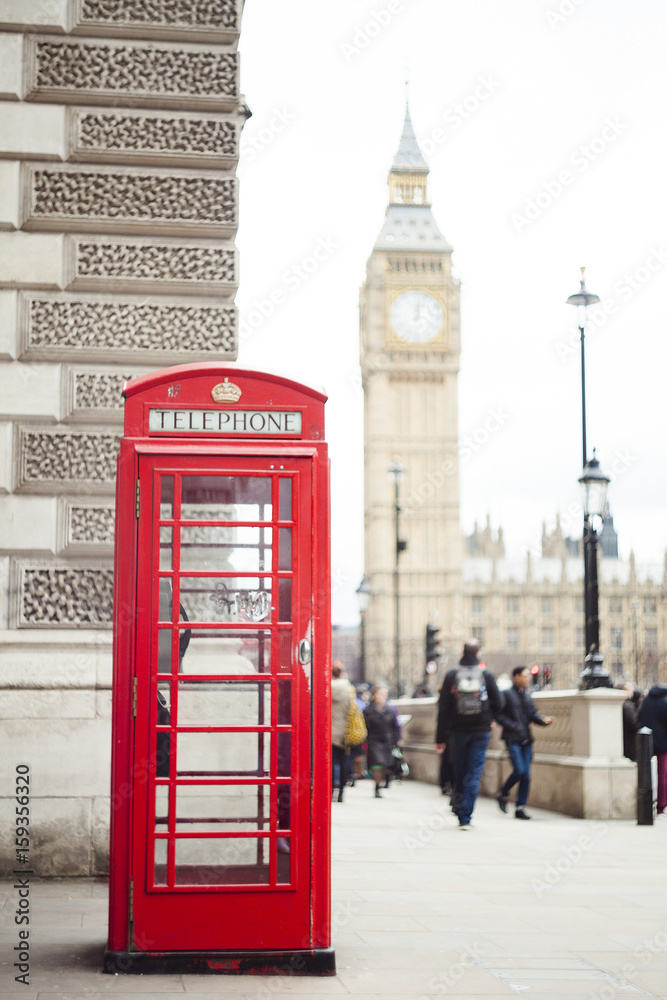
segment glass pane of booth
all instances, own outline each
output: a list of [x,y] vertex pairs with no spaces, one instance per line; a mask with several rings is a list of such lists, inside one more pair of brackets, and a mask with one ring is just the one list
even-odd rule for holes
[[269,884],[269,840],[265,838],[247,837],[243,838],[235,837],[223,838],[209,837],[176,839],[176,885]]
[[166,832],[169,821],[169,786],[166,784],[162,785],[156,785],[155,790],[155,822],[156,830]]
[[271,720],[271,688],[268,682],[255,683],[207,681],[187,682],[178,683],[178,726],[260,726],[269,725]]
[[173,518],[174,475],[162,475],[160,482],[160,518],[163,520],[169,520]]
[[182,478],[181,516],[182,520],[259,521],[270,521],[272,517],[271,477],[241,476],[193,476],[189,475]]
[[[222,675],[226,674],[245,675],[271,672],[271,632],[251,629],[236,630],[208,629],[199,629],[195,626],[191,629],[181,631],[181,643],[187,630],[188,636],[187,648],[179,656],[178,672],[184,675]],[[167,635],[171,635],[171,630],[165,630]],[[169,642],[165,637],[163,644]],[[159,630],[161,639],[163,630]]]
[[171,570],[173,567],[173,527],[160,526],[160,549],[159,570]]
[[265,785],[188,785],[178,784],[176,791],[176,831],[203,832],[238,831],[266,831],[269,826],[269,787]]
[[[177,734],[177,776],[182,777],[231,777],[235,776],[264,777],[269,774],[271,737],[270,733],[244,732],[179,732]],[[279,734],[279,755],[280,753],[280,738],[290,734]]]
[[[181,548],[180,561],[181,569],[220,572],[228,571],[251,572],[271,571],[272,529],[264,527],[238,526],[233,527],[196,525],[189,527],[184,525],[181,529]],[[291,529],[279,529],[286,532]],[[290,566],[280,567],[286,569]]]
[[204,577],[183,575],[180,583],[181,604],[189,622],[229,622],[248,623],[271,620],[272,577]]
[[288,521],[292,520],[292,478],[279,478],[279,521]]

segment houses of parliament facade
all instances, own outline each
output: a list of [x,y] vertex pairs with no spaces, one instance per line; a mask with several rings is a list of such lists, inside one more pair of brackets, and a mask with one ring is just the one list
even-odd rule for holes
[[[452,276],[452,249],[437,225],[428,197],[428,166],[419,148],[407,108],[403,132],[389,175],[389,200],[384,223],[368,261],[366,279],[360,294],[360,355],[365,406],[365,586],[369,593],[368,609],[362,613],[362,663],[357,675],[371,681],[383,680],[408,695],[423,686],[435,691],[445,670],[458,661],[462,641],[471,634],[481,641],[483,659],[498,676],[518,664],[537,665],[540,685],[561,689],[577,687],[584,656],[583,559],[580,539],[564,537],[559,518],[549,530],[543,524],[541,544],[518,563],[506,558],[502,528],[493,529],[489,520],[466,538],[460,527],[458,450],[457,389],[461,340],[458,281]],[[643,688],[666,678],[667,612],[666,606],[667,564],[644,566],[618,557],[618,541],[609,510],[599,537],[600,645],[612,681],[625,675]],[[428,623],[437,629],[441,655],[436,673],[426,674],[425,635]]]

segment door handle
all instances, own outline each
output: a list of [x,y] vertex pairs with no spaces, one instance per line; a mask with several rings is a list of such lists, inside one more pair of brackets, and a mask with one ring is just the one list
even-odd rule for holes
[[298,651],[298,659],[301,664],[308,664],[311,662],[312,654],[312,648],[310,642],[306,639],[304,639],[299,642]]

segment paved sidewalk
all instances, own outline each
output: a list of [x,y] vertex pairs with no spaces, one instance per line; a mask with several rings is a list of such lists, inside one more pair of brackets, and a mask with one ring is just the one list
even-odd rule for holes
[[375,801],[368,780],[346,790],[345,803],[333,803],[333,916],[338,976],[330,978],[205,976],[108,976],[99,971],[106,938],[107,888],[102,880],[36,881],[31,887],[30,986],[14,983],[12,948],[18,942],[14,916],[17,895],[10,882],[0,886],[0,996],[5,1000],[91,1000],[112,995],[154,998],[185,993],[189,1000],[210,1000],[215,996],[261,1000],[292,993],[305,1000],[326,995],[421,1000],[428,998],[539,996],[572,1000],[613,1000],[617,997],[647,996],[667,999],[667,819],[645,828],[629,822],[603,823],[579,821],[535,809],[529,824],[501,814],[494,800],[478,801],[472,831],[461,833],[437,787],[409,782],[394,786]]

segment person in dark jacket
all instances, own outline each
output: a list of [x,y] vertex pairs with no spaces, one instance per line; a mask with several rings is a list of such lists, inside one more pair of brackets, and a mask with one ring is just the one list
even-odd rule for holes
[[626,693],[626,699],[623,704],[622,709],[623,737],[623,754],[628,760],[636,761],[636,734],[639,728],[638,715],[639,704],[641,699],[641,691],[630,681],[622,681],[617,687]]
[[457,815],[460,829],[469,830],[476,799],[478,794],[493,720],[503,709],[503,697],[499,691],[493,674],[481,667],[478,658],[480,644],[473,639],[465,643],[459,667],[448,672],[445,677],[439,699],[435,749],[442,754],[447,746],[452,755],[452,810]]
[[642,701],[638,715],[639,727],[649,727],[653,732],[653,752],[657,759],[658,784],[657,791],[657,815],[664,815],[667,808],[667,685],[656,685],[649,690]]
[[396,714],[387,703],[388,689],[381,685],[375,685],[371,690],[371,701],[363,712],[367,730],[367,746],[368,768],[375,783],[374,796],[381,799],[380,788],[393,761],[391,750],[397,745],[400,738],[400,729]]
[[527,690],[531,682],[531,676],[528,667],[518,666],[513,669],[513,685],[505,693],[505,704],[503,712],[498,716],[498,720],[503,726],[502,738],[506,743],[513,767],[513,771],[502,785],[496,796],[501,811],[506,814],[509,794],[512,787],[518,783],[515,817],[524,820],[532,818],[524,810],[529,794],[533,739],[530,726],[534,723],[543,726],[551,725],[554,721],[552,717],[541,716]]

